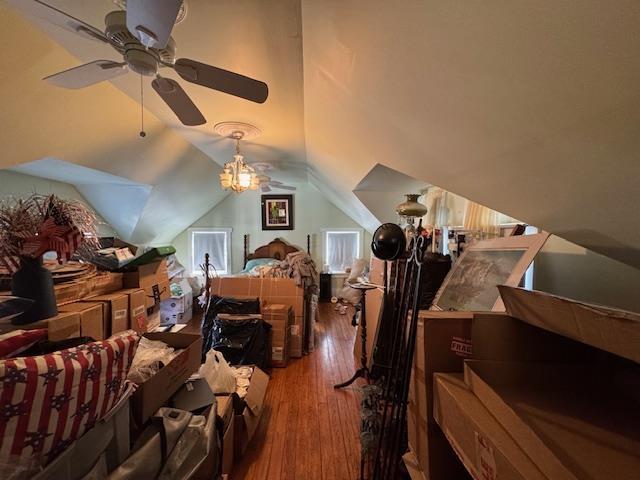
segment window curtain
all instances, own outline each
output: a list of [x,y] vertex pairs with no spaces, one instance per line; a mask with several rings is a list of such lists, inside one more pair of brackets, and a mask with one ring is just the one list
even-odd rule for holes
[[227,256],[225,239],[226,239],[227,232],[193,232],[192,265],[192,270],[195,274],[200,272],[200,265],[204,264],[205,253],[208,253],[210,258],[210,264],[213,265],[218,274],[227,273]]
[[499,236],[500,232],[499,223],[498,212],[471,201],[467,201],[464,219],[464,229],[478,231],[489,236]]
[[440,227],[448,225],[449,219],[449,210],[447,206],[447,192],[440,188],[431,186],[423,196],[421,201],[425,204],[428,210],[424,220],[424,225],[435,227]]
[[359,236],[357,232],[327,232],[327,262],[330,267],[330,271],[335,272],[344,272],[347,268],[351,266],[358,253]]

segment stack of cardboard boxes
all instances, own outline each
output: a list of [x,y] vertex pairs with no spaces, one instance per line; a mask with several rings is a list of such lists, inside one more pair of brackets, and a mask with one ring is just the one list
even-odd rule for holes
[[92,287],[82,290],[77,283],[71,288],[67,285],[62,291],[68,293],[74,291],[73,295],[66,295],[63,300],[57,296],[59,315],[45,320],[21,326],[5,325],[0,327],[1,331],[19,328],[24,329],[47,328],[49,341],[57,341],[80,336],[90,337],[96,340],[102,340],[114,334],[131,328],[142,333],[149,331],[159,324],[159,303],[170,296],[166,265],[166,261],[159,261],[138,267],[135,271],[123,273],[109,273],[101,274],[89,281],[85,282],[85,287],[90,283]]
[[410,452],[404,459],[413,479],[477,478],[502,480],[604,478],[633,479],[640,470],[640,421],[635,413],[640,406],[634,387],[640,384],[640,355],[636,346],[640,343],[640,315],[586,305],[535,292],[506,288],[501,291],[508,313],[422,312],[414,364],[408,421]]
[[271,325],[270,337],[271,351],[271,367],[286,367],[290,356],[290,335],[291,327],[294,323],[294,316],[292,308],[288,306],[280,304],[269,304],[262,308],[262,319]]
[[292,309],[294,317],[289,329],[289,357],[294,358],[301,358],[304,352],[304,340],[306,333],[304,292],[303,288],[296,285],[294,280],[286,278],[255,278],[247,277],[237,278],[226,277],[222,278],[214,278],[212,282],[211,291],[213,295],[243,299],[250,298],[259,298],[262,304],[262,310],[266,306],[271,304],[284,305]]

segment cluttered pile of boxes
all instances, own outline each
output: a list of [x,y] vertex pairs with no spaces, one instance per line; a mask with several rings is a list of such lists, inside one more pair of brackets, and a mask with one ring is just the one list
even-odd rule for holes
[[[174,355],[170,361],[163,363],[146,380],[122,388],[119,399],[102,417],[74,442],[69,444],[36,478],[83,478],[87,475],[118,475],[120,470],[136,471],[143,478],[154,478],[160,470],[174,472],[172,468],[190,469],[182,478],[216,478],[230,473],[235,461],[241,457],[257,428],[261,417],[269,376],[257,366],[250,366],[242,397],[232,389],[214,394],[203,377],[198,375],[204,357],[202,334],[182,333],[172,325],[188,323],[193,313],[193,297],[189,282],[172,274],[172,265],[164,255],[157,253],[120,271],[103,271],[89,278],[55,286],[59,313],[54,317],[21,326],[4,325],[4,333],[9,330],[32,331],[46,329],[49,342],[62,342],[83,337],[99,341],[134,330],[148,342],[161,344],[173,349]],[[259,318],[270,325],[267,349],[270,355],[268,366],[285,367],[290,356],[291,330],[295,316],[291,305],[262,303]],[[160,423],[167,432],[173,427],[198,429],[199,444],[193,443],[188,457],[196,463],[183,461],[180,467],[167,460],[166,465],[152,465],[148,458],[170,459],[169,452],[155,451],[156,446],[168,448],[164,441],[157,443]],[[79,368],[82,378],[98,372],[85,372],[87,365],[77,365],[74,359],[74,368]],[[99,342],[94,354],[101,355],[105,345]],[[14,360],[9,359],[4,368],[11,370]],[[112,354],[116,366],[123,356]],[[63,357],[71,359],[77,358],[73,352]],[[119,390],[122,384],[105,387]],[[78,347],[92,354],[85,344]]]
[[619,310],[585,304],[543,293],[508,287],[499,287],[507,313],[482,313],[425,311],[420,313],[407,419],[409,451],[403,458],[412,480],[473,478],[506,480],[603,478],[636,479],[640,468],[640,421],[638,416],[640,383],[640,315]]

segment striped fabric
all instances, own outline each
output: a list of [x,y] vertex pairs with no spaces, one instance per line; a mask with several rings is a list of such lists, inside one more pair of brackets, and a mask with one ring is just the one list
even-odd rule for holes
[[103,341],[89,343],[78,347],[40,356],[0,360],[0,463],[31,464],[35,461],[45,466],[75,440],[83,435],[115,405],[124,390],[126,377],[138,344],[139,338],[135,332],[128,331]]
[[0,359],[3,359],[15,357],[32,346],[39,341],[47,339],[47,329],[36,329],[32,330],[16,330],[0,335]]

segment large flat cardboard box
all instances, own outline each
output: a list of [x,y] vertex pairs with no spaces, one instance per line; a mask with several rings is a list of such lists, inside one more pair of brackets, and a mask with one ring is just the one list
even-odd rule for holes
[[501,285],[499,291],[508,313],[512,316],[536,326],[615,354],[640,363],[640,314],[612,308],[582,303],[542,292],[525,290]]
[[409,394],[409,403],[407,416],[409,445],[417,458],[419,467],[428,479],[455,478],[465,471],[436,424],[433,415],[433,376],[435,372],[462,372],[464,359],[471,356],[471,335],[473,314],[466,312],[449,312],[419,311],[415,351]]
[[618,480],[637,480],[640,468],[640,400],[638,396],[640,381],[639,368],[619,370],[595,364],[553,364],[483,361],[470,361],[465,364],[465,382],[484,406],[527,454],[548,479],[571,480],[610,478]]
[[135,330],[139,333],[144,333],[148,331],[146,296],[144,289],[127,289],[120,292],[129,296],[129,328]]
[[473,315],[472,332],[473,359],[480,360],[492,360],[526,362],[568,362],[594,360],[601,355],[598,350],[592,347],[523,322],[504,313],[476,313]]
[[[435,373],[434,378],[434,416],[457,455],[474,479],[483,480],[548,480],[520,447],[473,393],[469,390],[464,382],[462,374],[445,374]],[[434,480],[451,477],[433,477]]]
[[202,339],[200,335],[177,333],[146,333],[145,336],[151,340],[159,340],[176,349],[182,350],[172,361],[159,370],[157,374],[138,386],[131,399],[132,415],[139,427],[156,412],[158,408],[164,405],[170,398],[200,366],[200,362],[202,346]]
[[105,338],[114,334],[128,329],[129,325],[129,300],[128,295],[118,292],[110,294],[97,296],[90,298],[90,303],[101,303],[103,306],[103,314]]
[[239,458],[243,455],[259,424],[264,408],[264,400],[269,380],[269,376],[257,367],[254,367],[247,393],[244,399],[235,403],[234,408],[234,457]]
[[270,304],[263,307],[262,312],[263,320],[271,325],[272,329],[270,330],[271,342],[271,367],[286,367],[289,357],[290,347],[289,343],[290,337],[291,326],[294,322],[293,309],[289,306],[278,304]]
[[413,452],[410,450],[404,454],[402,458],[403,462],[411,480],[427,480],[424,474],[420,468],[418,463],[417,458]]
[[262,305],[271,304],[282,304],[293,307],[295,317],[304,317],[304,292],[303,288],[296,285],[294,279],[282,278],[227,277],[212,278],[211,290],[211,294],[223,297],[244,298],[260,298]]
[[80,314],[76,312],[60,312],[55,316],[50,318],[27,324],[22,325],[4,324],[0,324],[0,333],[4,333],[15,330],[47,329],[49,341],[59,341],[80,336]]
[[77,312],[80,316],[80,332],[81,336],[91,337],[95,340],[102,340],[106,338],[103,311],[103,304],[99,302],[77,302],[64,305],[59,307],[59,311],[64,312]]

